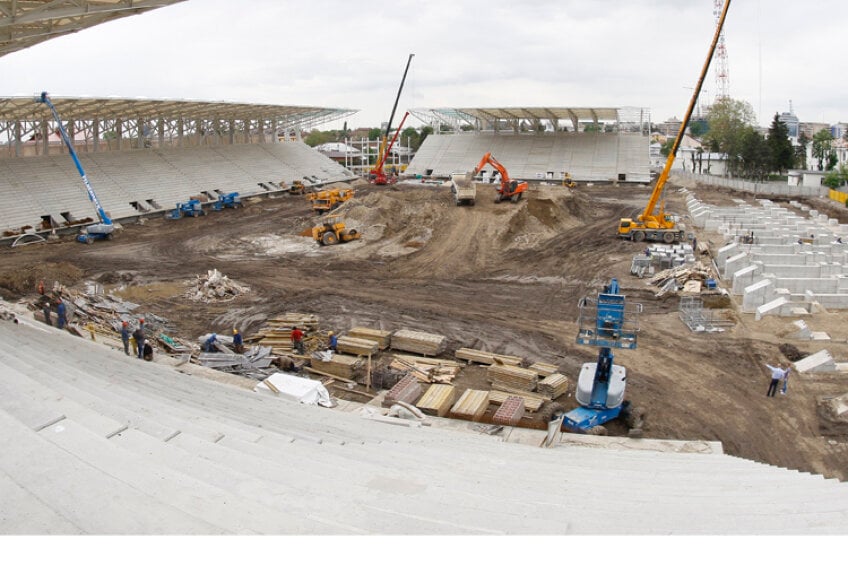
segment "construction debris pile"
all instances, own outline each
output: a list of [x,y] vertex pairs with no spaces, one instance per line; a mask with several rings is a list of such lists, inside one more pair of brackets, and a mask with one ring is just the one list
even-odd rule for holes
[[646,284],[659,287],[656,297],[660,297],[680,291],[685,294],[698,294],[705,288],[715,288],[715,277],[710,270],[699,261],[694,263],[664,270],[656,274],[646,281]]
[[231,280],[216,269],[208,270],[205,276],[198,275],[183,296],[195,301],[201,301],[205,303],[231,300],[250,291],[250,287],[239,284]]

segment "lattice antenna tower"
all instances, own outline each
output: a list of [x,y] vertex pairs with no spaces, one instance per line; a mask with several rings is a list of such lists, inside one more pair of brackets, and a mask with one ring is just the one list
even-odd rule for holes
[[[725,31],[723,27],[715,51],[713,65],[714,65],[716,96],[715,100],[718,101],[729,97],[729,83],[728,60],[725,38]],[[725,0],[714,0],[714,14],[716,25],[718,25]]]

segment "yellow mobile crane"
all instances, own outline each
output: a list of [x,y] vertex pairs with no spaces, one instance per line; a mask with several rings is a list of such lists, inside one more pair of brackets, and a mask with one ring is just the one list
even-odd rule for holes
[[699,80],[696,87],[693,91],[689,106],[663,170],[658,179],[656,185],[644,210],[636,219],[626,218],[621,218],[618,230],[619,236],[633,241],[640,242],[645,240],[672,243],[680,241],[685,238],[685,229],[677,225],[673,218],[664,212],[664,204],[660,203],[658,214],[656,210],[665,184],[668,178],[678,150],[701,90],[702,85],[708,70],[724,24],[731,0],[725,0],[723,8],[706,61],[703,66]]

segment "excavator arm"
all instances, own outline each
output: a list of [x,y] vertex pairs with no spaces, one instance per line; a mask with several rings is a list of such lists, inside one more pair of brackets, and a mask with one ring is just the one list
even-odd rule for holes
[[500,187],[496,202],[511,198],[516,202],[520,199],[523,192],[527,190],[528,186],[526,182],[513,181],[509,176],[508,172],[504,166],[488,152],[486,153],[472,172],[472,177],[476,176],[487,164],[492,166],[501,176]]

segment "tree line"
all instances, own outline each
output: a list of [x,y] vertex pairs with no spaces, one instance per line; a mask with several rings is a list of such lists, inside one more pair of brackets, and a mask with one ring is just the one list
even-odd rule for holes
[[[712,105],[705,118],[692,121],[688,130],[692,136],[701,139],[702,147],[699,151],[698,164],[703,170],[703,151],[726,154],[726,172],[732,176],[757,181],[767,180],[773,174],[781,175],[793,168],[807,169],[807,148],[811,145],[811,153],[814,163],[809,164],[821,171],[828,171],[822,183],[834,189],[848,182],[848,166],[837,167],[838,161],[831,133],[828,129],[817,132],[811,139],[802,132],[799,136],[797,146],[793,146],[789,136],[788,126],[779,120],[779,116],[776,112],[766,135],[761,134],[755,127],[755,115],[751,104],[746,101],[724,98]],[[673,145],[673,139],[668,139],[661,152],[667,156]],[[709,169],[709,152],[707,166]]]

